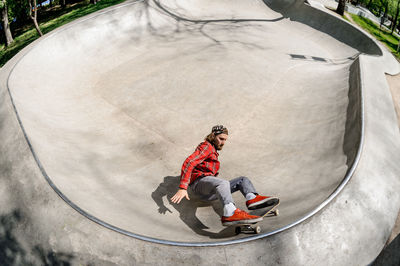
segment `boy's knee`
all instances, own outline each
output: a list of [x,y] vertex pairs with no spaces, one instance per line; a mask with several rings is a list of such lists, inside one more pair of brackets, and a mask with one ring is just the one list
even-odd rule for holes
[[222,180],[218,183],[217,187],[223,188],[226,189],[224,188],[230,189],[230,182],[226,180]]
[[245,176],[243,176],[239,177],[239,178],[241,182],[247,182],[251,180],[249,178]]

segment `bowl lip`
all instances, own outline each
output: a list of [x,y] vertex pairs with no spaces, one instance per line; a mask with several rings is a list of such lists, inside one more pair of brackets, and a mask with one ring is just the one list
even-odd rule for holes
[[[20,52],[23,54],[14,64],[9,72],[6,83],[7,90],[19,125],[26,141],[35,161],[38,166],[41,173],[50,186],[58,195],[62,199],[75,210],[88,219],[104,227],[124,235],[134,238],[154,243],[176,246],[193,247],[208,247],[229,245],[243,243],[271,236],[287,230],[307,220],[316,214],[329,204],[344,188],[354,174],[360,160],[365,137],[364,128],[365,126],[363,88],[363,82],[360,83],[360,118],[361,124],[360,139],[355,158],[351,166],[347,171],[345,176],[336,189],[322,203],[302,217],[293,222],[274,230],[267,232],[237,239],[223,241],[209,242],[186,242],[165,240],[146,236],[134,233],[123,229],[106,222],[92,215],[70,200],[53,182],[47,173],[33,147],[24,127],[14,101],[9,84],[10,78],[15,68],[20,62],[31,50],[35,48],[37,43],[44,41],[61,32],[72,27],[77,24],[90,20],[119,8],[143,2],[147,0],[136,0],[130,1],[129,1],[99,11],[67,24],[35,41]],[[354,60],[353,64],[355,63],[359,64],[360,72],[359,76],[361,79],[363,75],[360,60],[362,55],[358,55],[358,58]]]

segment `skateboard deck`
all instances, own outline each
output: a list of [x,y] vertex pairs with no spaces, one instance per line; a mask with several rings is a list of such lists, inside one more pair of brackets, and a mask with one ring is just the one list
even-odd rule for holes
[[[243,223],[232,225],[230,226],[235,227],[235,232],[236,234],[245,233],[250,233],[259,234],[261,231],[261,227],[255,224],[259,223],[257,222],[253,223]],[[279,198],[276,203],[273,205],[255,210],[250,212],[251,215],[256,215],[262,217],[277,216],[279,215],[279,211],[277,208],[280,203]]]

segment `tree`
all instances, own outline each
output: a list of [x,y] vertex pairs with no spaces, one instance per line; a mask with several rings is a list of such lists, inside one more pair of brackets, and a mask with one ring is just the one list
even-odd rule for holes
[[8,17],[8,8],[6,0],[0,0],[0,4],[1,14],[3,25],[3,29],[6,40],[6,46],[9,46],[14,41],[12,35],[10,28]]
[[337,13],[343,16],[344,14],[345,6],[346,4],[346,0],[339,0],[338,6],[336,10]]
[[400,0],[398,0],[397,3],[397,5],[395,17],[392,24],[391,34],[393,34],[393,32],[395,29],[397,25],[398,16],[399,14],[399,10]]
[[369,9],[371,8],[372,0],[369,0],[369,1],[366,7]]
[[[379,10],[380,22],[380,31],[386,20],[387,19],[387,15],[389,10],[389,0],[379,0],[380,2]],[[381,15],[382,11],[382,7],[384,11],[384,13],[385,14]]]
[[386,18],[387,18],[389,6],[389,1],[380,0],[382,5],[384,6],[384,13],[383,17]]
[[[43,34],[40,29],[37,20],[37,1],[35,0],[28,0],[29,4],[29,15],[32,20],[33,20],[35,27],[37,31],[40,36],[43,36]],[[32,7],[32,3],[33,5],[35,7]],[[33,10],[33,15],[32,13]]]
[[[9,15],[9,20],[14,22],[11,23],[14,24],[14,27],[19,27],[31,22],[31,18],[29,16],[29,4],[27,0],[6,0],[7,2],[8,9]],[[13,30],[13,26],[11,29],[14,34]]]

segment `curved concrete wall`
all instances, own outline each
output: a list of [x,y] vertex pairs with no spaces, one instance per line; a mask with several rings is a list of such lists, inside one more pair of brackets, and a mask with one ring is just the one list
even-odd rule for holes
[[360,78],[360,62],[357,58],[350,68],[349,77],[349,103],[347,109],[346,127],[343,146],[344,153],[347,155],[347,160],[346,164],[348,165],[349,169],[355,164],[358,158],[357,157],[361,151],[363,138],[364,138],[363,126],[363,111],[362,96],[361,91],[362,91]]
[[[273,222],[263,223],[264,234],[274,233],[294,224],[319,208],[341,183],[347,169],[353,167],[344,160],[355,160],[341,150],[346,120],[347,91],[352,82],[347,82],[350,60],[331,64],[320,57],[321,63],[296,59],[295,55],[310,52],[320,56],[328,53],[335,58],[355,52],[349,48],[333,53],[338,42],[331,38],[329,46],[319,44],[320,36],[298,29],[291,33],[289,23],[271,20],[258,22],[257,26],[245,24],[246,28],[258,27],[258,31],[242,33],[229,24],[219,27],[220,21],[214,25],[207,25],[207,33],[221,40],[222,45],[214,45],[214,51],[201,53],[203,63],[182,54],[174,47],[183,45],[180,39],[185,38],[184,45],[190,47],[190,51],[206,49],[209,38],[193,36],[193,31],[181,24],[179,34],[170,34],[170,40],[154,38],[153,33],[173,32],[176,20],[163,18],[154,7],[139,3],[113,10],[112,14],[102,15],[54,34],[34,47],[15,67],[9,77],[8,85],[36,159],[44,175],[64,199],[75,208],[107,226],[135,235],[176,242],[197,242],[201,244],[249,240],[247,235],[236,236],[221,226],[214,211],[191,202],[178,209],[180,220],[172,215],[160,215],[154,207],[165,207],[162,198],[175,192],[177,178],[168,177],[157,187],[156,183],[173,169],[178,169],[182,159],[178,157],[176,149],[184,156],[197,140],[180,133],[216,118],[230,125],[234,143],[241,138],[243,147],[223,155],[228,164],[223,164],[225,178],[232,178],[235,172],[248,174],[261,192],[278,193],[282,200],[280,217]],[[292,34],[305,33],[309,39],[301,50],[283,44],[280,35],[270,31],[274,27],[281,27]],[[213,56],[225,65],[225,71],[220,71],[214,82],[222,93],[216,95],[214,86],[206,82],[198,89],[190,80],[201,83],[203,79],[213,79],[210,73],[217,63]],[[260,7],[264,7],[259,17],[275,18],[276,14],[268,10],[261,1],[252,1],[255,5],[242,4],[252,15]],[[204,111],[197,103],[198,91],[204,91],[219,102],[210,102]],[[238,50],[237,46],[246,41],[259,46],[264,43],[273,49]],[[202,1],[186,2],[179,10],[201,10]],[[174,69],[178,63],[197,70],[186,71],[184,79],[173,79],[181,76],[182,68],[172,72],[162,66]],[[212,14],[216,18],[241,14],[236,6],[230,14]],[[261,80],[251,86],[245,71],[251,67],[253,80]],[[43,66],[54,69],[51,75],[39,76]],[[250,158],[255,157],[240,168],[233,168],[243,158]],[[247,131],[257,127],[259,138],[251,138]],[[229,3],[221,2],[211,8],[216,12]],[[152,34],[147,34],[143,26],[152,23]],[[210,109],[210,104],[224,106],[223,111]],[[222,94],[235,96],[225,101],[221,98]],[[167,77],[170,87],[158,81]],[[255,23],[247,20],[234,21],[229,23]],[[181,4],[173,1],[165,3],[173,11],[172,4]],[[282,108],[286,109],[283,116],[275,113]],[[208,10],[191,16],[203,17]],[[122,21],[109,25],[119,17],[124,17]],[[259,64],[258,58],[265,58],[266,64]],[[321,76],[330,82],[319,83]],[[266,89],[266,84],[274,84],[273,88]],[[148,11],[148,17],[137,15]],[[178,99],[184,95],[185,105]],[[167,9],[157,2],[163,11]],[[275,71],[266,69],[272,65]],[[353,150],[359,147],[355,141]],[[320,100],[310,101],[314,96]],[[181,145],[190,140],[190,145]],[[160,219],[155,224],[154,216]],[[238,122],[235,116],[242,116]],[[259,34],[256,39],[251,34]],[[68,72],[68,80],[63,77]],[[277,89],[281,95],[275,96]],[[172,58],[178,58],[177,64]]]
[[[347,46],[352,47],[365,54],[381,56],[382,52],[378,45],[361,31],[344,20],[340,20],[330,14],[322,12],[308,5],[304,5],[304,1],[298,0],[290,1],[291,3],[286,5],[282,5],[277,1],[271,1],[265,0],[264,2],[274,10],[280,13],[292,21],[296,21],[302,23],[299,25],[311,27],[318,31],[317,34],[321,35],[326,34],[342,42]],[[329,39],[321,37],[320,42],[325,43],[329,48]]]
[[[124,236],[97,225],[80,215],[64,203],[47,184],[33,157],[16,117],[7,90],[7,83],[10,72],[18,61],[41,41],[26,48],[5,66],[1,72],[1,111],[2,125],[0,134],[4,140],[1,145],[1,173],[2,191],[1,202],[2,208],[1,225],[8,233],[8,241],[0,258],[6,262],[42,264],[49,261],[104,264],[189,264],[235,264],[247,263],[264,265],[280,263],[290,265],[318,264],[323,262],[331,265],[356,264],[366,264],[372,261],[382,248],[394,222],[399,205],[399,200],[396,192],[399,187],[398,173],[399,169],[395,162],[399,155],[398,131],[393,107],[384,77],[381,64],[387,64],[385,55],[381,57],[362,56],[351,65],[349,82],[350,88],[348,96],[350,101],[347,110],[346,133],[342,148],[347,156],[347,165],[352,165],[359,140],[361,111],[360,90],[362,86],[365,102],[365,144],[360,163],[353,178],[334,201],[306,222],[273,236],[242,244],[209,248],[174,247],[154,244]],[[338,53],[344,56],[351,55],[353,50]],[[375,56],[375,50],[369,46],[365,49]],[[67,67],[74,66],[72,61]],[[301,28],[307,25],[296,25]]]

